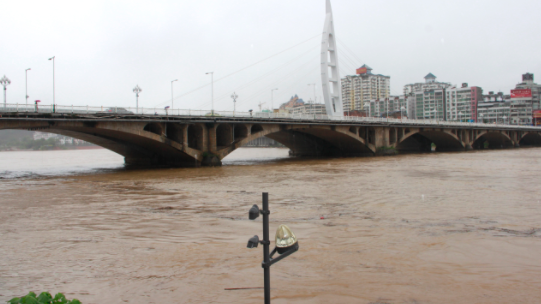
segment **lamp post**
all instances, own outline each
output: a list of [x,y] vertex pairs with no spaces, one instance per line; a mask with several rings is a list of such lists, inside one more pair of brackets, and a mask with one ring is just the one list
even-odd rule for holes
[[2,79],[0,79],[0,83],[3,87],[4,91],[4,108],[8,107],[7,106],[6,97],[7,84],[8,85],[12,82],[4,75]]
[[205,73],[208,75],[209,73],[211,76],[211,101],[212,105],[211,112],[211,116],[214,116],[214,107],[213,90],[213,72],[209,72]]
[[273,92],[276,90],[278,90],[278,88],[275,88],[271,90],[271,112],[274,113],[273,102]]
[[136,95],[136,112],[138,115],[138,101],[139,93],[143,91],[142,90],[137,84],[136,87],[134,87],[133,91]]
[[53,62],[53,107],[55,104],[55,56],[52,57],[47,60],[52,60]]
[[308,86],[313,86],[314,94],[314,98],[310,108],[310,112],[312,112],[309,114],[313,114],[313,105],[316,101],[316,83],[311,83],[313,84],[308,84]]
[[[255,235],[248,240],[247,248],[256,248],[259,244],[263,244],[263,257],[262,268],[264,268],[264,294],[265,304],[270,304],[270,266],[274,264],[295,252],[300,248],[296,237],[290,229],[285,225],[280,225],[276,232],[275,245],[276,247],[269,253],[270,244],[269,235],[269,216],[270,212],[268,206],[268,193],[264,192],[262,196],[262,209],[261,211],[257,205],[253,205],[249,211],[249,220],[255,220],[261,213],[263,216],[263,240],[259,241],[259,236]],[[276,252],[281,255],[275,258],[272,258]]]
[[402,106],[400,109],[401,109],[401,122],[403,119],[403,112],[405,109],[406,108]]
[[235,116],[236,108],[236,100],[238,97],[238,96],[235,92],[231,95],[231,99],[232,98],[234,103],[234,107],[233,116]]
[[171,83],[171,109],[173,109],[173,82],[178,81],[178,79],[174,79],[176,80],[172,80]]
[[29,68],[25,70],[25,89],[26,95],[25,94],[26,107],[28,104],[28,98],[29,98],[27,90],[27,72],[32,69]]

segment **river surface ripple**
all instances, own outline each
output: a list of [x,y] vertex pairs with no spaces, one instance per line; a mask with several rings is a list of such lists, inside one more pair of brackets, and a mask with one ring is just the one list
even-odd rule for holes
[[453,153],[439,153],[370,158],[290,159],[286,149],[238,149],[227,158],[222,167],[210,168],[127,170],[123,168],[121,157],[105,150],[0,153],[0,303],[32,291],[62,292],[85,303],[262,303],[263,291],[256,289],[228,291],[223,288],[263,287],[262,249],[246,249],[247,238],[261,233],[261,218],[249,222],[247,212],[252,204],[261,204],[261,192],[270,192],[271,237],[278,224],[287,223],[299,238],[300,250],[271,268],[273,303],[539,303],[541,298],[541,165],[539,148]]

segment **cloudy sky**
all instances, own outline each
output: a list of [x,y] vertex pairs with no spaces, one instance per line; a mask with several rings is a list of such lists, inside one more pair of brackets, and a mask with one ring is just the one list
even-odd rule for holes
[[[103,1],[2,1],[0,13],[0,77],[5,74],[12,82],[7,91],[8,103],[25,103],[25,69],[32,68],[28,73],[28,92],[30,101],[40,99],[44,105],[52,103],[52,61],[46,60],[55,55],[56,73],[56,103],[64,105],[119,106],[135,106],[135,96],[131,89],[137,84],[143,89],[139,102],[142,107],[163,107],[171,103],[171,80],[178,79],[174,84],[174,107],[184,109],[211,109],[210,71],[214,72],[215,110],[233,110],[232,93],[238,93],[237,110],[258,109],[258,104],[263,102],[263,108],[271,107],[271,88],[279,88],[274,94],[274,107],[296,94],[306,100],[315,98],[311,83],[317,83],[317,100],[321,101],[319,63],[319,48],[325,13],[325,0],[293,0]],[[332,0],[341,75],[354,74],[354,69],[364,64],[371,66],[375,73],[391,76],[391,92],[400,95],[404,84],[422,81],[427,72],[435,74],[439,80],[456,84],[464,82],[481,87],[486,91],[509,91],[521,78],[521,73],[530,72],[541,78],[540,41],[539,37],[541,1],[460,1],[402,1]]]

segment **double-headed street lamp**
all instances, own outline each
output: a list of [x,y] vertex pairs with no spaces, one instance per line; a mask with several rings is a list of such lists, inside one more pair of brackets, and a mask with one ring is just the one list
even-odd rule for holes
[[3,87],[4,91],[4,108],[6,108],[7,107],[6,96],[7,85],[11,84],[11,82],[4,74],[3,78],[0,79],[0,83]]
[[171,109],[173,109],[173,98],[174,100],[173,95],[173,82],[178,81],[178,79],[174,79],[176,80],[172,80],[171,83]]
[[139,93],[143,91],[142,90],[137,84],[136,87],[134,87],[133,91],[136,95],[136,112],[138,115],[138,101]]
[[231,95],[231,99],[232,98],[234,103],[234,107],[233,116],[235,116],[236,108],[236,100],[238,97],[238,96],[235,92]]
[[[268,193],[264,192],[262,198],[262,209],[261,211],[257,205],[253,205],[249,212],[249,220],[255,220],[261,213],[263,216],[263,240],[259,240],[259,236],[255,235],[248,240],[247,248],[256,248],[259,244],[263,244],[263,257],[262,268],[264,268],[264,292],[265,304],[270,304],[270,266],[274,264],[295,252],[300,248],[296,237],[290,229],[290,228],[285,225],[280,225],[276,231],[275,248],[269,253],[270,242],[269,237],[269,216],[270,212],[268,206]],[[275,258],[272,258],[276,252],[281,255]]]

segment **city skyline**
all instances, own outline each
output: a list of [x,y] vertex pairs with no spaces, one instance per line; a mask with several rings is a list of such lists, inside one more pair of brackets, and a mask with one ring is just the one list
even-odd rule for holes
[[[138,83],[144,91],[140,95],[140,107],[166,106],[171,99],[171,79],[180,79],[175,84],[175,108],[210,109],[210,79],[204,72],[214,71],[216,80],[305,41],[297,47],[215,83],[216,110],[231,110],[234,106],[229,96],[235,91],[238,95],[237,111],[256,109],[259,102],[270,102],[272,87],[281,88],[274,92],[275,105],[281,104],[297,93],[307,101],[313,98],[313,89],[306,84],[317,83],[318,101],[322,101],[318,65],[318,50],[325,13],[325,3],[310,1],[269,3],[201,1],[197,3],[160,2],[151,4],[136,3],[132,5],[101,2],[78,4],[67,2],[42,3],[38,2],[7,3],[0,22],[7,30],[4,34],[6,42],[1,47],[3,55],[0,73],[13,81],[7,90],[8,102],[25,103],[25,69],[32,68],[28,73],[28,93],[30,102],[38,98],[45,104],[52,103],[53,66],[47,59],[56,56],[56,104],[135,106],[135,98],[132,88]],[[382,74],[391,76],[391,95],[400,95],[405,84],[421,81],[423,76],[430,72],[443,81],[458,84],[465,82],[488,91],[507,92],[520,82],[520,75],[528,72],[540,75],[541,64],[534,54],[541,44],[530,38],[541,23],[533,13],[540,4],[533,1],[523,1],[513,5],[501,2],[478,2],[465,6],[458,2],[433,3],[422,1],[408,3],[392,2],[392,5],[366,2],[349,3],[343,0],[333,0],[333,7],[341,77],[354,74],[355,69],[366,63]],[[512,9],[528,5],[529,11]],[[188,95],[184,94],[199,87],[204,87]]]

